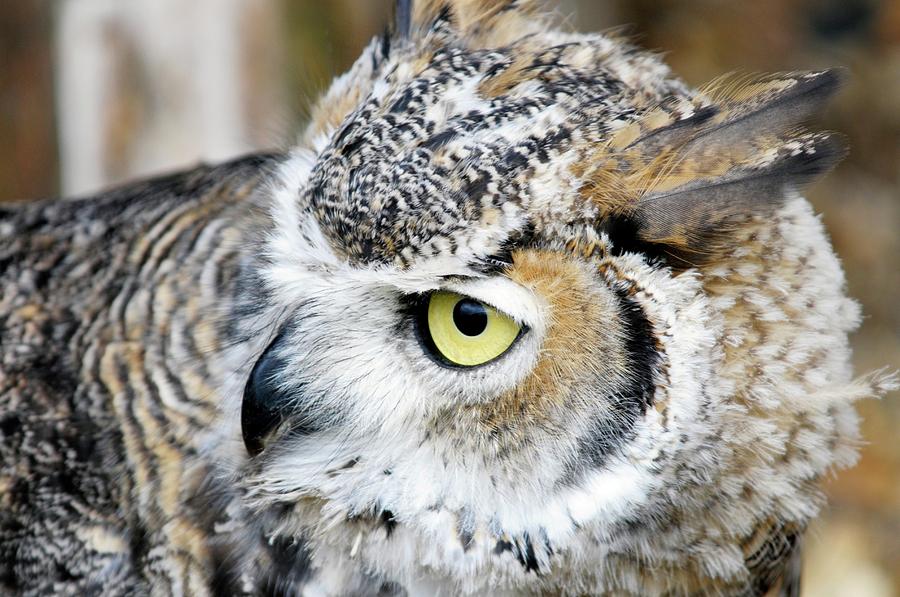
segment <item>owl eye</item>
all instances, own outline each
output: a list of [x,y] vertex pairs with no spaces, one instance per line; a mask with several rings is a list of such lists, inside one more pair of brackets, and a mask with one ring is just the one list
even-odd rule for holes
[[522,333],[522,326],[506,315],[479,301],[456,293],[445,291],[436,291],[427,296],[422,305],[418,321],[420,333],[426,346],[441,363],[459,367],[472,367],[490,362],[505,353]]

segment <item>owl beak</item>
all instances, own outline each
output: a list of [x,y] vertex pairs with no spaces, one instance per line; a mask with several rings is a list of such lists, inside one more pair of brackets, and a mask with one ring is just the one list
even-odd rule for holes
[[244,443],[249,455],[255,456],[261,453],[269,436],[281,425],[284,419],[282,410],[285,402],[283,394],[279,389],[280,378],[285,366],[284,360],[279,357],[280,348],[284,343],[284,334],[279,334],[264,351],[253,367],[244,390],[241,413],[241,424]]

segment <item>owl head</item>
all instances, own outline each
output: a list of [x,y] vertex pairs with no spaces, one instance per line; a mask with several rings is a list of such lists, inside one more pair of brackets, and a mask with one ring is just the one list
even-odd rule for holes
[[534,3],[523,0],[419,0],[398,3],[393,30],[372,42],[319,102],[303,144],[281,165],[259,225],[259,248],[248,257],[252,350],[242,352],[246,383],[239,401],[243,459],[239,475],[247,503],[271,536],[302,542],[334,593],[349,592],[374,579],[412,589],[448,587],[451,592],[527,591],[689,593],[714,584],[725,592],[769,586],[820,503],[817,481],[827,470],[854,462],[858,423],[851,402],[876,390],[871,381],[852,381],[846,335],[860,321],[856,304],[845,297],[843,275],[820,223],[798,189],[829,168],[843,152],[833,136],[800,128],[836,89],[839,77],[831,71],[722,79],[698,91],[687,87],[656,57],[615,36],[562,32]]

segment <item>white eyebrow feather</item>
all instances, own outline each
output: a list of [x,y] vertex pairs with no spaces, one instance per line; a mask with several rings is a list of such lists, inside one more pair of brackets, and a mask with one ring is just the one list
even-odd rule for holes
[[544,299],[534,292],[515,282],[503,276],[486,277],[457,280],[445,285],[445,288],[481,301],[495,308],[511,317],[518,322],[536,330],[541,334],[545,330],[550,314],[549,306]]

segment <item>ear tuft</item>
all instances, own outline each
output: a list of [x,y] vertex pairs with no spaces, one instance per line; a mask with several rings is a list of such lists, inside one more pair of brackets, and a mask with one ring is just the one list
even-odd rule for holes
[[829,170],[844,154],[843,142],[833,134],[803,132],[798,125],[819,111],[838,86],[841,78],[835,71],[792,73],[763,77],[719,80],[695,98],[693,106],[663,104],[632,125],[619,131],[597,157],[605,166],[593,166],[592,177],[602,176],[602,195],[595,198],[608,218],[626,218],[638,244],[654,246],[675,267],[701,266],[734,247],[735,231],[755,219],[771,217],[793,190]]
[[394,21],[394,36],[399,39],[408,39],[410,35],[412,22],[413,0],[397,0],[395,4]]
[[428,39],[436,32],[448,35],[471,48],[498,47],[544,28],[544,20],[535,18],[538,11],[535,0],[396,0],[394,34],[398,38],[415,42]]
[[727,156],[713,166],[712,176],[701,169],[686,175],[676,165],[670,177],[681,183],[670,188],[666,186],[669,179],[663,175],[657,187],[648,190],[638,202],[632,216],[637,225],[638,239],[643,242],[663,246],[673,265],[680,266],[700,265],[732,249],[736,230],[756,219],[770,217],[784,202],[790,192],[827,171],[844,155],[844,144],[833,134],[820,133],[801,135],[787,139],[769,142],[762,140],[757,152],[743,160],[734,160]]

